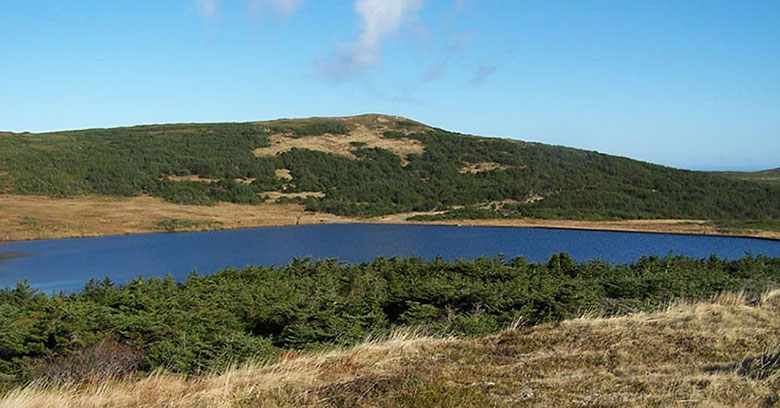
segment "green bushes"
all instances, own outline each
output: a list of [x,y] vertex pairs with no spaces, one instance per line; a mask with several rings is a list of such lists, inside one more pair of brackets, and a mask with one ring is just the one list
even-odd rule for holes
[[325,134],[347,134],[349,131],[349,127],[343,123],[335,121],[318,121],[310,123],[306,123],[293,129],[294,136],[317,136]]
[[[222,124],[218,125],[171,125],[83,131],[48,134],[0,135],[0,172],[7,171],[11,192],[25,194],[43,194],[59,197],[93,194],[116,196],[154,195],[175,203],[209,205],[221,201],[244,203],[258,203],[257,192],[279,189],[281,184],[274,175],[275,163],[273,159],[257,161],[252,153],[253,149],[267,145],[268,133],[252,124]],[[217,183],[167,180],[166,175],[192,175],[221,180]],[[253,184],[245,185],[234,182],[236,178],[255,178]]]
[[[656,308],[674,299],[705,299],[719,292],[744,290],[754,299],[763,291],[780,283],[780,258],[748,257],[731,261],[716,258],[698,259],[676,256],[646,257],[628,265],[612,265],[598,261],[577,263],[564,253],[544,263],[531,263],[520,257],[510,260],[481,258],[470,261],[377,258],[371,263],[357,264],[299,259],[279,268],[254,267],[227,269],[206,277],[193,274],[181,283],[170,277],[134,280],[124,285],[114,285],[110,280],[90,281],[80,293],[45,295],[23,284],[0,291],[0,375],[11,375],[17,382],[52,373],[40,370],[42,361],[63,364],[76,361],[87,370],[100,370],[103,365],[85,364],[85,353],[97,353],[103,341],[126,356],[113,360],[106,356],[107,364],[130,365],[146,371],[159,367],[186,373],[202,373],[251,358],[274,358],[281,349],[322,347],[331,344],[355,343],[373,335],[384,335],[397,326],[423,325],[435,333],[478,335],[499,331],[519,319],[528,324],[562,320],[590,311],[611,314]],[[68,372],[77,379],[79,372]]]
[[[222,201],[251,204],[260,203],[259,192],[282,190],[289,192],[317,191],[325,193],[325,198],[309,198],[304,202],[309,210],[356,216],[370,216],[409,211],[428,211],[455,206],[478,207],[492,201],[514,200],[517,204],[503,207],[502,215],[594,220],[664,218],[726,220],[755,220],[755,226],[780,219],[780,186],[733,179],[717,174],[681,170],[570,148],[462,135],[439,130],[409,133],[390,128],[383,133],[386,138],[409,138],[419,140],[425,147],[423,154],[409,154],[406,162],[388,150],[352,144],[358,160],[298,148],[272,157],[254,157],[252,150],[268,145],[269,134],[283,130],[299,136],[348,133],[350,122],[321,120],[299,122],[290,120],[270,126],[251,124],[168,125],[41,134],[0,134],[0,191],[61,197],[88,194],[127,196],[148,194],[181,204],[209,205]],[[472,174],[459,172],[467,163],[496,162],[504,168]],[[485,211],[465,210],[448,213],[447,218],[475,218],[496,215]],[[165,176],[199,175],[219,182],[173,181]],[[275,169],[288,168],[293,179],[289,182],[275,178]],[[248,186],[233,179],[255,179]],[[542,198],[526,203],[529,197]]]

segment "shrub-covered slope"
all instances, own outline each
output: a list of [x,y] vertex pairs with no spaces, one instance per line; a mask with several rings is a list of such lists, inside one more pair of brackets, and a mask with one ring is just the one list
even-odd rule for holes
[[264,200],[271,191],[294,193],[307,192],[320,193],[299,198],[309,209],[345,215],[370,215],[466,207],[461,217],[514,216],[590,219],[624,219],[647,218],[780,220],[780,186],[730,178],[719,174],[680,170],[588,151],[503,139],[474,137],[433,128],[405,119],[374,114],[348,118],[289,120],[249,123],[161,125],[34,134],[0,134],[0,194],[40,194],[61,197],[89,194],[127,196],[150,194],[176,203],[209,205],[220,201],[253,204]]
[[528,263],[523,257],[510,260],[485,258],[454,263],[437,260],[379,258],[367,264],[296,260],[281,268],[251,267],[225,270],[210,276],[193,275],[179,284],[171,277],[147,280],[140,278],[119,287],[107,281],[92,281],[79,293],[46,295],[21,284],[0,291],[0,377],[12,383],[39,378],[82,381],[137,371],[149,371],[161,367],[175,372],[202,373],[251,358],[275,358],[282,350],[319,348],[335,344],[352,344],[371,336],[382,336],[399,327],[423,325],[434,333],[470,336],[494,333],[521,319],[524,325],[561,321],[588,312],[611,315],[657,308],[675,299],[705,299],[724,291],[745,291],[752,300],[766,290],[780,285],[780,258],[748,257],[736,260],[647,257],[628,265],[612,265],[597,261],[576,264],[568,255],[554,255],[545,263]]

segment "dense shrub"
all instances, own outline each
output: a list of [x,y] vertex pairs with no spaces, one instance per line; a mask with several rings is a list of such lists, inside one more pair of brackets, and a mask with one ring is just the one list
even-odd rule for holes
[[345,134],[349,132],[349,127],[343,123],[335,121],[316,121],[318,122],[307,123],[293,129],[294,136],[317,136],[325,134]]
[[[751,299],[780,283],[780,258],[748,256],[737,260],[695,259],[681,256],[645,257],[631,264],[613,265],[600,261],[576,262],[566,254],[559,254],[542,263],[530,263],[523,258],[458,261],[377,258],[371,263],[355,264],[297,259],[280,268],[254,267],[224,270],[209,276],[192,275],[181,283],[170,277],[148,279],[138,278],[124,285],[115,285],[109,280],[92,280],[79,293],[46,295],[22,283],[0,290],[0,373],[20,382],[38,377],[57,377],[49,370],[41,370],[41,362],[50,362],[52,366],[73,366],[66,376],[78,379],[106,375],[106,367],[120,367],[118,374],[161,367],[184,373],[201,373],[251,358],[274,358],[281,349],[321,347],[325,345],[359,342],[369,336],[385,334],[399,325],[424,325],[433,332],[462,335],[478,335],[495,332],[522,318],[525,325],[571,318],[590,311],[612,314],[656,308],[676,298],[704,299],[723,291],[745,291]],[[104,352],[119,349],[118,356]]]

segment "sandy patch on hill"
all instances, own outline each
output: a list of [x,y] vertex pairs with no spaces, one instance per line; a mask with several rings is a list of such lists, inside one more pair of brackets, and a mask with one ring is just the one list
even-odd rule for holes
[[198,175],[190,175],[180,176],[172,175],[168,175],[163,177],[169,181],[180,182],[186,182],[184,181],[207,183],[215,183],[219,181],[218,179],[208,178],[202,177]]
[[[169,181],[180,182],[197,182],[210,184],[219,182],[221,180],[218,179],[202,177],[198,175],[192,175],[180,176],[172,175],[168,175],[163,177]],[[237,184],[248,185],[253,183],[257,179],[250,177],[248,178],[237,178],[232,180]]]
[[287,198],[306,198],[310,197],[317,198],[321,198],[325,197],[325,194],[321,192],[308,192],[288,193],[284,193],[276,191],[268,191],[259,193],[260,197],[267,196],[272,200],[275,200],[282,197]]
[[470,163],[458,170],[462,174],[468,173],[473,174],[495,170],[506,170],[514,167],[512,166],[495,162],[479,162],[477,163]]
[[355,151],[361,148],[380,148],[388,150],[400,156],[403,164],[408,163],[407,158],[409,154],[422,154],[425,148],[423,143],[418,140],[406,138],[390,139],[383,137],[383,127],[370,128],[358,123],[348,134],[327,134],[315,136],[294,137],[291,133],[274,134],[269,137],[269,147],[256,148],[253,152],[256,157],[267,157],[289,151],[295,148],[319,151],[345,157],[356,161]]
[[289,169],[276,169],[275,172],[275,177],[279,179],[287,181],[291,181],[293,178]]

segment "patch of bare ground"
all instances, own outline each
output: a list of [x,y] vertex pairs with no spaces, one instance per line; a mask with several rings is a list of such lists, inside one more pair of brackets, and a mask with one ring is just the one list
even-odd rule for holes
[[79,386],[49,387],[33,385],[7,392],[0,400],[0,408],[145,407],[434,407],[482,406],[501,407],[584,407],[748,407],[775,406],[780,387],[780,374],[774,365],[755,363],[773,360],[780,345],[780,291],[765,295],[759,303],[748,304],[742,296],[725,294],[703,303],[680,302],[658,312],[610,318],[587,317],[539,326],[510,329],[496,335],[474,339],[430,338],[403,331],[385,341],[370,341],[349,349],[317,353],[284,352],[274,364],[248,364],[217,375],[187,378],[163,373],[139,380]]
[[179,182],[183,182],[187,181],[191,182],[214,183],[218,183],[219,179],[208,178],[202,177],[198,175],[190,175],[180,176],[172,175],[168,175],[163,177],[170,181]]
[[325,197],[325,194],[321,192],[306,192],[288,193],[284,193],[276,191],[260,192],[259,195],[263,197],[267,196],[271,200],[275,200],[281,198],[306,198],[310,197],[319,198]]
[[287,181],[291,181],[293,178],[289,169],[276,169],[275,172],[275,177],[282,180]]
[[430,211],[428,212],[408,212],[392,214],[376,217],[365,219],[365,221],[375,223],[384,223],[397,224],[408,223],[407,219],[420,215],[439,215],[444,213],[447,211]]
[[514,167],[512,166],[495,162],[479,162],[477,163],[470,163],[458,170],[462,175],[467,173],[472,174],[496,170],[506,170]]
[[[197,175],[190,175],[180,176],[172,175],[168,175],[163,177],[169,181],[180,182],[198,182],[210,184],[219,182],[219,179],[209,178],[204,177]],[[236,178],[232,180],[237,184],[249,185],[255,181],[255,178]]]
[[255,149],[253,152],[255,156],[271,156],[294,149],[306,149],[324,152],[356,160],[355,151],[361,148],[380,148],[388,150],[400,156],[403,164],[407,164],[407,155],[412,154],[422,154],[425,146],[419,140],[406,138],[385,138],[383,133],[387,128],[383,126],[375,126],[369,127],[360,123],[356,123],[348,134],[326,134],[315,136],[307,136],[297,137],[290,133],[273,134],[269,138],[269,146]]
[[542,195],[538,194],[531,194],[526,198],[524,202],[528,204],[534,203],[540,201],[544,199],[544,198]]

